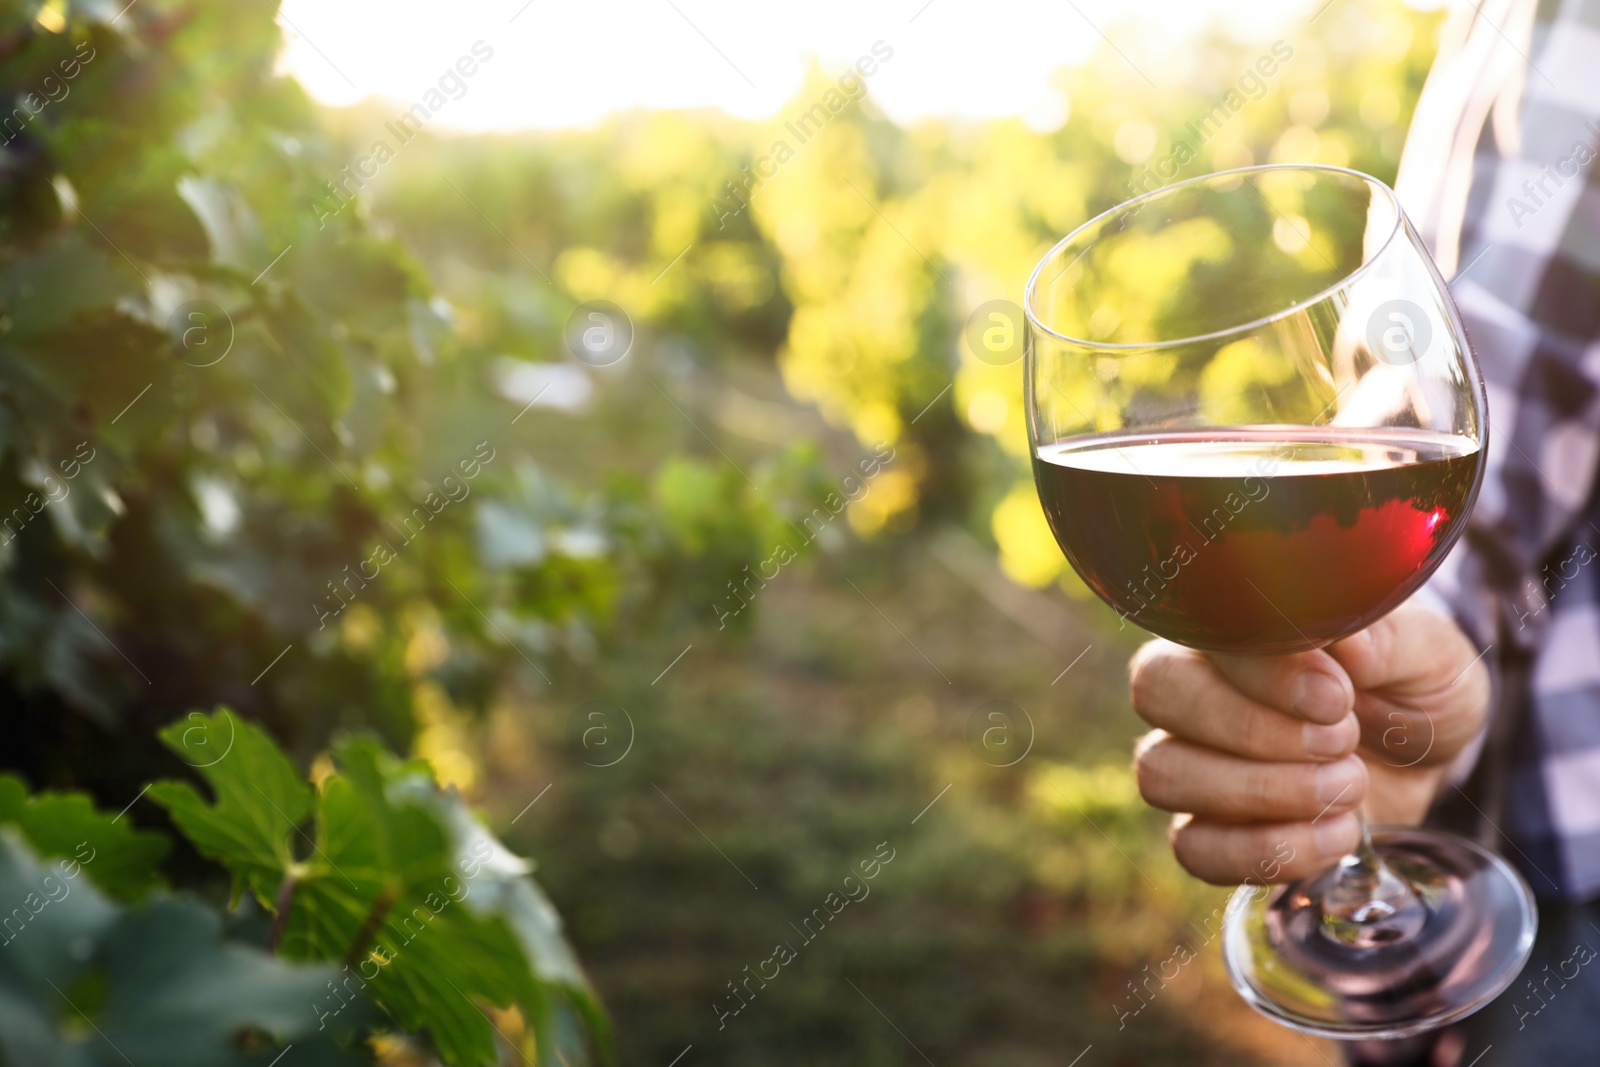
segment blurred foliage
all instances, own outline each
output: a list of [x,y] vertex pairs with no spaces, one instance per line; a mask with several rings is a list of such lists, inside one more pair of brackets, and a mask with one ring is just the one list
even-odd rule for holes
[[13,901],[26,920],[8,930],[6,952],[0,955],[0,1056],[6,1063],[110,1065],[140,1060],[184,1067],[217,1067],[265,1062],[258,1055],[280,1040],[293,1043],[308,1064],[333,1066],[363,1063],[335,1040],[349,1035],[346,1027],[320,1028],[306,1008],[338,973],[333,967],[284,963],[258,949],[222,937],[221,920],[210,908],[164,896],[130,908],[104,895],[88,874],[96,857],[88,853],[48,866],[12,829],[0,829],[0,900]]
[[[512,671],[589,632],[614,595],[616,560],[604,558],[597,515],[612,505],[548,486],[530,458],[500,447],[516,409],[485,422],[483,383],[411,254],[351,213],[326,224],[305,207],[326,181],[317,154],[322,120],[298,86],[271,73],[281,41],[273,4],[146,3],[125,8],[55,1],[9,7],[0,24],[7,90],[0,259],[0,502],[4,500],[0,592],[0,683],[12,719],[7,758],[36,784],[89,785],[114,808],[138,802],[149,778],[181,767],[157,748],[156,726],[187,706],[229,699],[310,761],[343,726],[374,729],[396,748],[443,733]],[[316,815],[323,834],[310,861],[291,848],[312,812],[311,790],[261,732],[241,722],[232,760],[183,759],[233,783],[230,808],[209,808],[182,782],[153,787],[203,854],[249,868],[257,905],[277,913],[270,944],[285,958],[348,962],[394,905],[417,910],[463,849],[488,838],[421,764],[388,762],[374,742],[341,742]],[[308,1033],[321,973],[206,949],[221,919],[190,904],[155,904],[126,923],[82,889],[54,912],[63,938],[123,937],[102,965],[74,949],[62,982],[101,982],[82,1020],[166,1062],[264,1062]],[[529,1054],[583,1060],[588,1032],[605,1037],[602,1017],[527,866],[497,847],[493,880],[375,980],[373,994],[395,1022],[365,1017],[357,1034],[396,1025],[420,1033],[450,1064],[496,1063],[496,1029],[474,1000],[517,1009]],[[92,879],[105,892],[132,899],[149,891],[164,840],[121,834],[82,797],[34,796],[6,777],[1,811],[45,850],[70,844],[107,853]],[[182,975],[213,988],[193,1004],[204,1020],[148,1007],[140,996],[180,996],[117,964],[161,937],[191,948]],[[188,852],[175,858],[178,881],[208,893],[215,876]],[[48,994],[5,1028],[53,1027],[59,1006]],[[167,732],[177,750],[214,732],[212,721]],[[42,1062],[56,1055],[26,1044],[7,1051],[7,1062]],[[217,998],[258,1004],[258,1014],[216,1010]],[[57,964],[15,979],[27,992]],[[438,765],[469,773],[443,744]],[[321,868],[341,861],[363,881]]]
[[[1019,368],[979,360],[965,335],[969,315],[987,300],[1019,301],[1028,274],[1049,247],[1085,219],[1166,182],[1257,162],[1318,162],[1392,179],[1412,106],[1426,74],[1441,13],[1371,0],[1336,5],[1312,27],[1293,26],[1276,42],[1243,42],[1221,35],[1186,43],[1159,89],[1110,49],[1059,76],[1069,115],[1058,129],[1040,133],[1017,121],[923,123],[906,130],[878,116],[869,98],[848,106],[777,171],[744,194],[751,207],[724,220],[728,181],[740,182],[786,133],[782,122],[821,97],[832,82],[817,68],[789,106],[767,123],[746,123],[704,114],[640,113],[614,118],[594,131],[477,138],[435,137],[374,191],[371,208],[420,250],[474,342],[488,352],[556,359],[567,312],[582,299],[614,299],[657,342],[664,370],[688,363],[726,376],[776,357],[788,393],[864,443],[888,440],[900,451],[895,468],[850,515],[857,532],[908,531],[921,518],[993,523],[1007,571],[1020,581],[1083,590],[1051,543],[1046,525],[1003,500],[1032,494]],[[339,116],[347,156],[358,155],[387,113],[362,107]],[[1153,247],[1124,266],[1139,276],[1192,269],[1190,260]],[[734,433],[760,440],[762,430],[725,418]],[[1303,243],[1281,254],[1305,261],[1314,251]],[[550,268],[535,275],[517,254]]]
[[[715,204],[782,132],[708,113],[633,113],[588,131],[471,138],[424,130],[366,183],[345,177],[397,110],[383,103],[325,112],[273,69],[281,40],[272,0],[27,0],[0,13],[0,138],[0,695],[11,719],[0,786],[0,892],[80,840],[102,854],[52,922],[83,924],[87,957],[14,961],[0,978],[0,1013],[46,1022],[31,1032],[0,1024],[0,1060],[43,1063],[59,1040],[92,1047],[86,1023],[146,1026],[141,954],[166,937],[198,968],[170,980],[262,990],[257,1013],[192,1023],[193,1056],[267,1063],[282,1041],[337,1062],[510,1062],[579,1048],[596,1010],[573,963],[536,939],[556,922],[515,858],[439,931],[439,975],[481,961],[449,1010],[428,980],[373,992],[384,1008],[327,1041],[275,1012],[279,994],[330,972],[263,956],[341,962],[382,896],[407,899],[481,833],[451,787],[517,830],[613,1013],[621,1058],[670,1060],[692,1041],[703,1063],[899,1062],[906,1049],[841,979],[850,975],[942,1061],[1058,1063],[1063,1039],[1119,1041],[1129,1062],[1187,1062],[1196,1034],[1218,1044],[1213,1062],[1284,1062],[1218,1029],[1252,1033],[1232,996],[1175,993],[1150,1026],[1122,1035],[1110,1011],[1126,977],[1206,906],[1166,858],[1158,826],[1114,767],[1133,725],[1122,705],[1118,661],[1132,641],[1080,606],[1070,647],[1034,648],[925,546],[953,525],[989,546],[1013,580],[1082,596],[1044,526],[1029,480],[1019,369],[980,361],[965,340],[968,316],[986,300],[1018,300],[1029,270],[1060,235],[1153,181],[1149,169],[1184,156],[1180,176],[1270,159],[1332,162],[1391,177],[1438,17],[1374,0],[1347,0],[1286,38],[1294,56],[1204,144],[1177,147],[1269,47],[1219,37],[1192,45],[1184,78],[1154,91],[1111,50],[1061,77],[1070,115],[1048,133],[1012,121],[893,124],[852,102],[725,221]],[[879,881],[852,934],[809,948],[779,1009],[750,1010],[714,1053],[712,1003],[841,877],[949,782],[952,788]],[[959,739],[967,711],[998,692],[1037,708],[1069,706],[1071,730],[1042,728],[1037,758],[1008,773],[983,766]],[[566,357],[568,323],[579,304],[600,298],[625,308],[638,333],[630,356],[602,369]],[[206,767],[166,725],[190,707],[231,707],[256,756]],[[632,717],[601,758],[591,747],[594,700]],[[1098,650],[1054,689],[1048,681],[1087,643]],[[795,97],[800,110],[832,83],[819,69]],[[72,995],[71,1013],[36,989],[44,976]],[[706,841],[764,888],[752,893]]]
[[25,784],[13,774],[0,775],[0,825],[10,824],[20,831],[37,852],[45,856],[93,856],[94,862],[89,879],[108,895],[121,900],[139,900],[160,882],[155,873],[158,862],[168,852],[168,842],[159,834],[138,830],[130,823],[117,826],[118,820],[95,809],[89,797],[79,793],[46,792],[29,796]]

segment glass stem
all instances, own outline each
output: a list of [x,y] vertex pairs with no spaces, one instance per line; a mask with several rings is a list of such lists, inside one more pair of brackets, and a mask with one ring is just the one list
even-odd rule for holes
[[1339,861],[1333,878],[1322,896],[1323,928],[1330,935],[1347,942],[1365,941],[1375,933],[1375,928],[1389,923],[1415,902],[1415,895],[1409,884],[1386,865],[1373,847],[1364,810],[1358,806],[1356,813],[1360,827],[1360,839],[1355,849]]
[[1342,859],[1340,863],[1341,869],[1347,879],[1375,883],[1385,870],[1384,864],[1373,848],[1364,807],[1359,805],[1355,810],[1360,830],[1360,836],[1356,848]]

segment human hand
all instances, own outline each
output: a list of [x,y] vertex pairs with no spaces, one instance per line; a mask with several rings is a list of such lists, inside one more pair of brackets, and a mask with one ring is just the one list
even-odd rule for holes
[[1363,803],[1373,823],[1414,824],[1422,819],[1457,754],[1478,735],[1486,719],[1490,689],[1487,669],[1473,644],[1451,619],[1420,605],[1406,604],[1364,630],[1322,650],[1278,656],[1238,656],[1198,652],[1158,638],[1142,647],[1129,664],[1132,706],[1154,729],[1136,744],[1134,763],[1139,790],[1149,804],[1174,813],[1169,837],[1178,862],[1196,877],[1217,884],[1288,881],[1322,870],[1355,847],[1360,832],[1354,808]]

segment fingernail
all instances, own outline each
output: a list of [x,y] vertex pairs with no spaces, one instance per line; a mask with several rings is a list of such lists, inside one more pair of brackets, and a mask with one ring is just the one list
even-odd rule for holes
[[1320,720],[1337,719],[1350,710],[1350,699],[1346,688],[1339,680],[1324,672],[1309,670],[1301,673],[1295,678],[1291,688],[1291,707],[1294,712],[1305,717]]
[[1356,731],[1352,728],[1355,721],[1353,716],[1348,715],[1336,724],[1307,723],[1302,726],[1303,745],[1307,754],[1316,758],[1333,758],[1345,754],[1355,740]]
[[1321,855],[1327,858],[1340,857],[1353,851],[1359,839],[1359,827],[1354,815],[1346,814],[1319,820],[1314,830],[1314,842]]
[[1351,757],[1337,762],[1322,765],[1316,769],[1316,799],[1319,804],[1332,805],[1341,800],[1348,800],[1363,776],[1363,769],[1358,759]]

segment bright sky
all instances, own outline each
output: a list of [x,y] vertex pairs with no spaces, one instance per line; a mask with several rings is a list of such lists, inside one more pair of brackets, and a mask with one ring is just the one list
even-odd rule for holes
[[869,95],[891,118],[1021,116],[1044,128],[1059,123],[1066,107],[1051,83],[1055,70],[1082,61],[1106,36],[1145,76],[1160,84],[1183,84],[1195,32],[1214,19],[1239,38],[1269,42],[1323,4],[1324,0],[902,0],[813,0],[804,4],[756,0],[283,0],[281,19],[288,41],[282,65],[324,103],[347,106],[371,95],[407,104],[417,100],[480,39],[494,54],[435,119],[438,125],[476,131],[592,125],[609,113],[624,109],[714,106],[747,118],[771,115],[795,93],[812,56],[829,72],[841,71],[881,39],[894,55],[869,82]]

